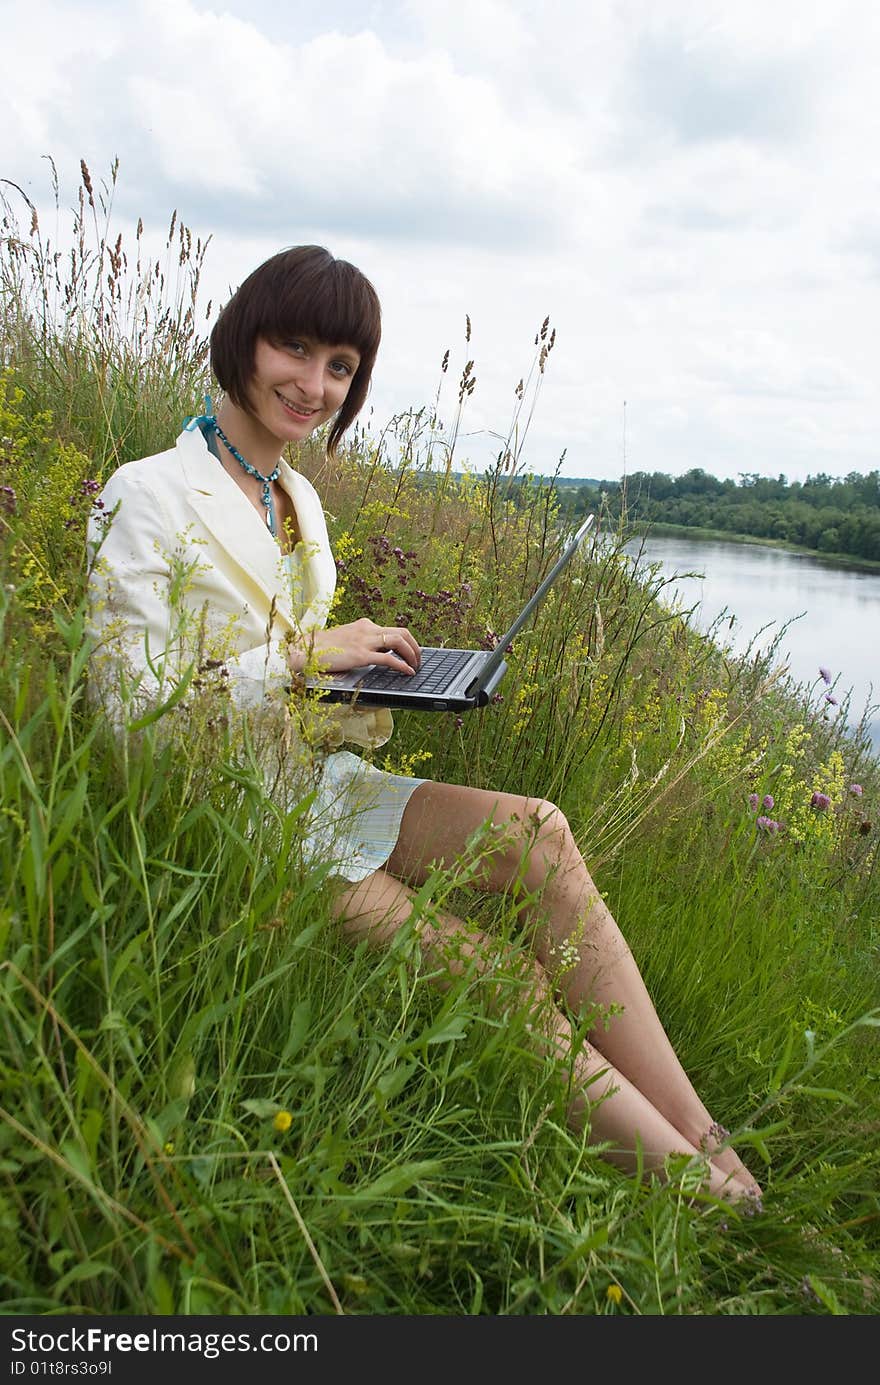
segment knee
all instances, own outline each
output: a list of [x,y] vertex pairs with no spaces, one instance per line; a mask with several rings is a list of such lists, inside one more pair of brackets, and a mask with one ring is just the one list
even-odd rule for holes
[[576,844],[566,816],[558,806],[547,800],[529,800],[528,806],[527,825],[536,845],[540,846],[552,859],[563,860],[577,852]]
[[492,969],[495,958],[495,951],[490,936],[482,930],[464,926],[459,920],[441,916],[434,919],[422,919],[416,925],[416,931],[422,948],[432,962],[441,964],[452,976],[459,976],[472,969],[482,976]]
[[576,886],[580,891],[592,888],[592,881],[565,814],[554,804],[546,800],[530,800],[527,820],[528,832],[528,855],[525,871],[525,883],[530,890],[542,890],[552,882],[561,883],[567,891]]
[[491,934],[449,918],[440,918],[429,923],[425,920],[417,926],[420,942],[432,966],[437,966],[449,979],[467,976],[479,978],[491,1010],[498,1014],[511,1006],[532,1008],[537,1005],[554,1004],[554,992],[548,973],[538,957],[525,948],[512,948],[501,945]]

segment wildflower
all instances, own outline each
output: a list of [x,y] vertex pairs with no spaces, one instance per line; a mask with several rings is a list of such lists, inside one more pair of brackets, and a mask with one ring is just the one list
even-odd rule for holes
[[276,1131],[283,1133],[289,1129],[292,1123],[292,1115],[287,1109],[281,1109],[276,1114],[273,1120],[273,1126]]
[[756,819],[756,825],[758,829],[773,834],[779,830],[779,825],[778,821],[762,815]]
[[618,1305],[622,1302],[623,1292],[620,1286],[616,1283],[612,1283],[607,1286],[606,1293],[606,1298],[611,1304]]
[[748,799],[749,808],[753,811],[757,809],[759,800],[758,794],[753,792],[749,794]]
[[856,797],[861,797],[863,793],[863,788],[859,783],[854,783],[849,786],[849,793]]
[[0,507],[9,514],[15,514],[16,510],[17,500],[16,492],[12,486],[4,485],[0,487]]
[[573,969],[580,960],[580,953],[575,942],[570,938],[550,947],[550,953],[560,970],[564,971]]
[[163,1151],[166,1156],[170,1156],[174,1154],[175,1150],[175,1145],[173,1141],[169,1140],[164,1143],[163,1147]]
[[819,673],[821,677],[826,684],[830,684],[832,680],[830,671],[826,667],[820,666],[819,669]]
[[838,706],[838,701],[836,697],[830,692],[826,692],[825,697],[825,701],[829,704],[834,706]]
[[813,792],[811,799],[811,806],[824,810],[830,807],[831,803],[830,797],[826,794],[819,792]]
[[770,810],[774,807],[774,799],[772,795],[768,793],[763,796],[762,805],[765,809]]

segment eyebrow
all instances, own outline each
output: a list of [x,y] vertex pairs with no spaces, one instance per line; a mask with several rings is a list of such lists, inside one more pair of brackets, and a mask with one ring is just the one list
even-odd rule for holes
[[356,348],[349,346],[337,346],[330,343],[326,343],[330,348],[334,355],[344,359],[349,363],[357,365],[361,359],[361,354]]
[[301,341],[312,346],[320,345],[328,347],[332,354],[344,357],[358,364],[362,357],[358,348],[350,344],[334,343],[312,333],[291,331],[284,334],[282,340],[291,341]]

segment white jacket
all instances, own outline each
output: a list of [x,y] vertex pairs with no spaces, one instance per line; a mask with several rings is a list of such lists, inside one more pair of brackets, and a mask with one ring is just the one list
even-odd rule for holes
[[[91,666],[104,695],[118,687],[118,659],[137,683],[139,705],[167,698],[197,656],[222,658],[232,703],[240,710],[256,709],[272,698],[285,705],[292,678],[286,655],[286,641],[325,626],[335,589],[336,573],[321,502],[311,483],[281,460],[279,482],[293,502],[301,540],[292,578],[285,566],[279,546],[249,500],[209,449],[200,430],[183,431],[170,450],[122,465],[109,479],[100,496],[104,508],[89,521],[89,542],[93,563],[89,583],[91,635],[96,644]],[[333,723],[326,749],[348,741],[367,748],[385,744],[393,729],[390,714],[385,709],[352,711],[344,706],[324,707],[321,714]]]

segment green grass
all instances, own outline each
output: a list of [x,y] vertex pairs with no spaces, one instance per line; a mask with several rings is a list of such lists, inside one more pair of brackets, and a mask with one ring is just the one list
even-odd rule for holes
[[[737,661],[663,606],[660,579],[633,580],[619,532],[581,556],[549,599],[538,638],[518,638],[499,703],[462,719],[399,714],[395,737],[375,758],[390,768],[550,796],[566,811],[597,881],[623,927],[687,1071],[766,1188],[765,1213],[750,1218],[693,1194],[694,1170],[678,1166],[665,1187],[623,1177],[565,1123],[567,1073],[535,1050],[523,1020],[513,904],[466,892],[467,861],[420,891],[412,923],[385,952],[347,946],[330,920],[333,886],[323,869],[301,865],[298,814],[280,814],[263,790],[254,748],[222,719],[210,693],[184,704],[179,734],[157,722],[120,757],[86,701],[83,542],[90,487],[123,459],[163,447],[204,388],[204,343],[185,307],[197,273],[186,253],[153,321],[180,324],[173,352],[159,329],[133,334],[125,304],[145,300],[122,272],[110,317],[98,286],[116,242],[91,206],[85,181],[74,289],[49,311],[51,253],[7,205],[0,271],[3,304],[0,509],[0,1017],[0,1271],[4,1312],[129,1314],[868,1314],[880,1307],[878,1288],[878,765],[860,728],[847,733],[772,672],[772,654]],[[331,469],[315,446],[292,459],[320,486],[345,587],[338,616],[406,617],[425,640],[440,631],[476,641],[511,614],[552,560],[560,539],[549,486],[510,498],[511,447],[486,476],[436,472],[453,450],[438,421],[441,402],[397,420],[379,437],[364,429]],[[511,945],[493,1005],[474,974],[441,991],[426,972],[414,923],[447,899]],[[783,829],[762,834],[746,799],[772,792]],[[829,811],[810,808],[812,791],[829,792]]]

